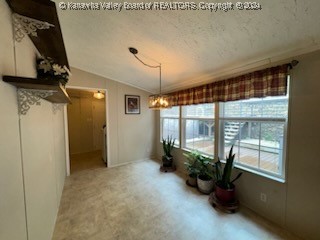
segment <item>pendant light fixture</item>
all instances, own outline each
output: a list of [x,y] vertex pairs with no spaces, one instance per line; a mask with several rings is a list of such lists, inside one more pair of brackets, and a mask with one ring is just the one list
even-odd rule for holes
[[104,98],[104,94],[99,91],[97,92],[95,92],[93,96],[94,98],[99,99],[103,99]]
[[158,65],[152,66],[154,65],[149,65],[145,63],[137,57],[138,50],[134,48],[130,47],[129,50],[134,56],[136,59],[146,66],[152,68],[159,68],[160,85],[160,89],[159,94],[149,96],[149,108],[155,110],[157,110],[171,108],[170,97],[167,95],[163,95],[161,92],[161,76],[162,78],[161,71],[161,63]]

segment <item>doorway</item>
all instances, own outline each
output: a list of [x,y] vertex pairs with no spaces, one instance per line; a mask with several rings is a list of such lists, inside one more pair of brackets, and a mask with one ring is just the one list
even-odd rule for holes
[[67,105],[68,132],[69,144],[70,168],[71,174],[81,171],[89,169],[105,168],[107,165],[107,154],[106,107],[106,92],[100,89],[98,94],[98,90],[86,89],[80,89],[68,88],[67,91],[71,99],[72,104]]

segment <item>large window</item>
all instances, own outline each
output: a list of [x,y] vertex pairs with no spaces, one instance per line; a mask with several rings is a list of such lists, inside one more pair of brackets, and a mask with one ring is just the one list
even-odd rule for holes
[[177,106],[169,109],[161,110],[160,113],[160,118],[161,132],[160,141],[164,138],[171,137],[176,140],[175,141],[175,145],[178,146],[180,145],[179,122],[180,112],[180,108],[181,107]]
[[284,160],[286,133],[286,127],[288,111],[288,97],[268,97],[261,99],[253,99],[223,103],[221,104],[220,129],[220,152],[227,153],[232,145],[234,145],[234,153],[236,153],[236,165],[247,168],[278,177],[284,177]]
[[183,148],[191,150],[196,150],[205,154],[213,156],[214,154],[214,136],[215,132],[214,115],[214,104],[201,104],[197,105],[183,106],[182,109],[183,136]]
[[[207,155],[216,157],[219,156],[223,160],[233,144],[235,155],[236,153],[235,165],[240,168],[265,176],[271,177],[275,179],[284,179],[285,168],[286,131],[287,127],[288,107],[288,96],[283,97],[271,97],[222,103],[203,104],[174,107],[170,109],[161,111],[161,138],[171,136],[176,139],[176,146],[180,147],[179,139],[181,142],[181,148],[192,151],[195,150]],[[219,108],[219,114],[214,112]],[[219,138],[215,142],[215,137]],[[215,149],[220,150],[215,153]]]

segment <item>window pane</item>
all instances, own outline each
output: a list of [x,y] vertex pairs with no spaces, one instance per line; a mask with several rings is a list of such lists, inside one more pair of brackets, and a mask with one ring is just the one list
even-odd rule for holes
[[227,155],[232,145],[234,145],[234,152],[236,155],[235,162],[259,170],[259,169],[277,174],[281,174],[282,158],[283,149],[284,127],[285,123],[266,122],[238,121],[223,121],[224,129],[224,143],[225,147],[224,151],[224,155]]
[[260,159],[260,168],[272,172],[277,173],[281,173],[281,162],[283,150],[284,127],[284,123],[261,123],[261,136]]
[[239,134],[240,124],[239,122],[227,121],[225,122],[224,123],[224,131],[225,147],[228,148],[229,148],[237,142],[239,138]]
[[161,121],[162,121],[161,126],[162,124],[162,138],[173,137],[171,138],[175,139],[175,145],[179,145],[179,119],[174,119],[162,118]]
[[185,132],[184,147],[191,150],[198,150],[198,151],[209,155],[213,155],[214,151],[214,120],[188,120],[188,119],[184,121],[185,128]]
[[240,127],[239,139],[237,143],[239,147],[239,163],[247,165],[252,167],[259,168],[259,155],[260,133],[260,123],[258,122],[241,122],[239,123]]
[[169,109],[164,109],[160,111],[160,116],[163,117],[170,117],[179,118],[179,106],[174,106],[176,107],[173,107]]
[[182,108],[182,116],[185,118],[214,118],[214,104],[212,103],[208,104],[203,104],[184,106]]
[[223,117],[248,117],[246,118],[253,117],[261,117],[268,118],[266,117],[277,118],[286,118],[288,114],[288,96],[282,97],[268,97],[260,99],[252,99],[232,102],[228,102],[224,103]]

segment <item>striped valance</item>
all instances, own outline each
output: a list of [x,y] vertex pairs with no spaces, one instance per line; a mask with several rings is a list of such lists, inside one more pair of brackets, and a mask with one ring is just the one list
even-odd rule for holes
[[283,65],[257,71],[240,76],[221,81],[206,84],[198,87],[178,91],[170,94],[172,103],[173,106],[197,104],[205,103],[222,102],[253,98],[260,98],[270,96],[282,96],[287,94],[287,77],[289,64],[285,64]]

